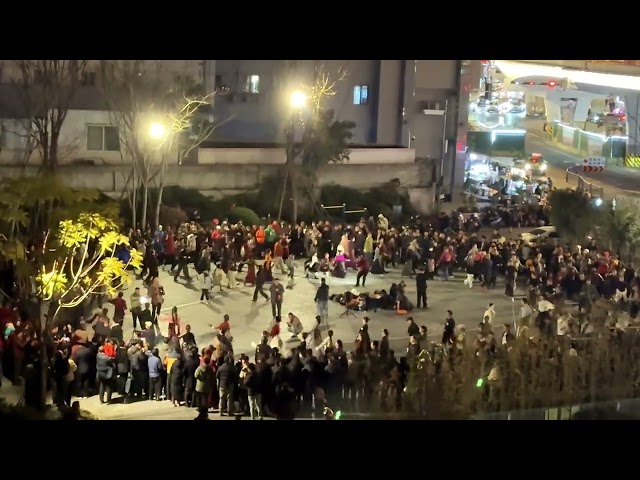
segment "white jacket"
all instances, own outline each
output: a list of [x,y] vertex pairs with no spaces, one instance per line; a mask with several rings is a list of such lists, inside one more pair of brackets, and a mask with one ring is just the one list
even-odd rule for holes
[[209,290],[213,287],[212,286],[213,283],[211,275],[207,272],[205,272],[201,274],[200,273],[199,277],[201,288],[202,289]]

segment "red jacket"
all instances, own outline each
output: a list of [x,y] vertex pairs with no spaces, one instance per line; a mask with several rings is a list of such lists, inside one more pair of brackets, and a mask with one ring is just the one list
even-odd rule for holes
[[357,263],[357,267],[359,272],[364,273],[368,273],[369,271],[369,265],[366,259],[367,258],[362,257]]
[[280,325],[279,323],[275,323],[271,330],[270,335],[270,337],[274,337],[280,334]]

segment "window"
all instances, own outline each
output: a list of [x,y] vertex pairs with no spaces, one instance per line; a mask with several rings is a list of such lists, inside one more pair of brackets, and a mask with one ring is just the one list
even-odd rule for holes
[[247,79],[245,91],[249,93],[257,94],[260,93],[259,84],[260,86],[260,79],[259,75],[251,75],[247,77]]
[[92,151],[120,151],[120,143],[118,126],[87,125],[87,150]]
[[368,100],[368,85],[355,85],[353,92],[353,105],[363,105],[367,104]]
[[81,84],[84,86],[95,86],[96,80],[96,73],[94,72],[83,72],[82,75],[81,80]]

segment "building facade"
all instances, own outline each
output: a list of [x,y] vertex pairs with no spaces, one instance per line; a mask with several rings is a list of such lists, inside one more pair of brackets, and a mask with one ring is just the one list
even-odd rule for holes
[[[451,193],[455,186],[462,186],[464,164],[457,153],[464,150],[466,134],[467,110],[471,65],[469,61],[449,60],[166,60],[162,61],[144,61],[169,83],[185,75],[202,84],[208,92],[216,91],[213,110],[214,121],[219,124],[208,142],[208,146],[237,144],[249,147],[283,142],[285,126],[291,117],[289,101],[291,93],[305,85],[312,85],[320,72],[336,85],[326,100],[326,108],[334,110],[336,119],[353,121],[356,125],[352,141],[355,147],[401,147],[415,149],[417,158],[437,159],[435,176],[444,193]],[[60,140],[66,163],[86,159],[95,164],[123,162],[116,126],[112,124],[100,93],[101,81],[99,61],[89,61],[80,88],[71,102]],[[17,93],[20,75],[12,61],[1,61],[0,66],[0,117],[3,127],[0,131],[0,162],[15,163],[24,155],[24,128],[29,126],[28,114]]]
[[443,192],[450,193],[463,184],[464,156],[459,153],[465,151],[468,110],[468,97],[474,69],[479,62],[451,60],[215,60],[215,82],[219,92],[225,92],[216,98],[214,110],[216,119],[222,124],[214,133],[213,142],[247,144],[277,143],[283,140],[285,127],[289,118],[288,96],[302,85],[310,85],[314,80],[314,74],[321,72],[336,81],[333,95],[326,98],[326,108],[334,110],[336,119],[353,121],[356,125],[352,141],[354,145],[363,147],[390,146],[413,148],[418,158],[436,158],[441,160],[437,168]]

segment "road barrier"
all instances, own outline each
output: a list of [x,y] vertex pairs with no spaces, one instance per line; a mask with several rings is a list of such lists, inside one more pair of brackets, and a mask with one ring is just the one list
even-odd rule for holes
[[626,155],[624,159],[624,165],[628,167],[636,168],[640,168],[640,156],[638,155]]
[[565,182],[568,183],[572,180],[576,182],[576,188],[583,193],[587,192],[593,197],[604,198],[604,189],[603,187],[588,181],[578,174],[570,171],[570,169],[567,169],[566,172]]

